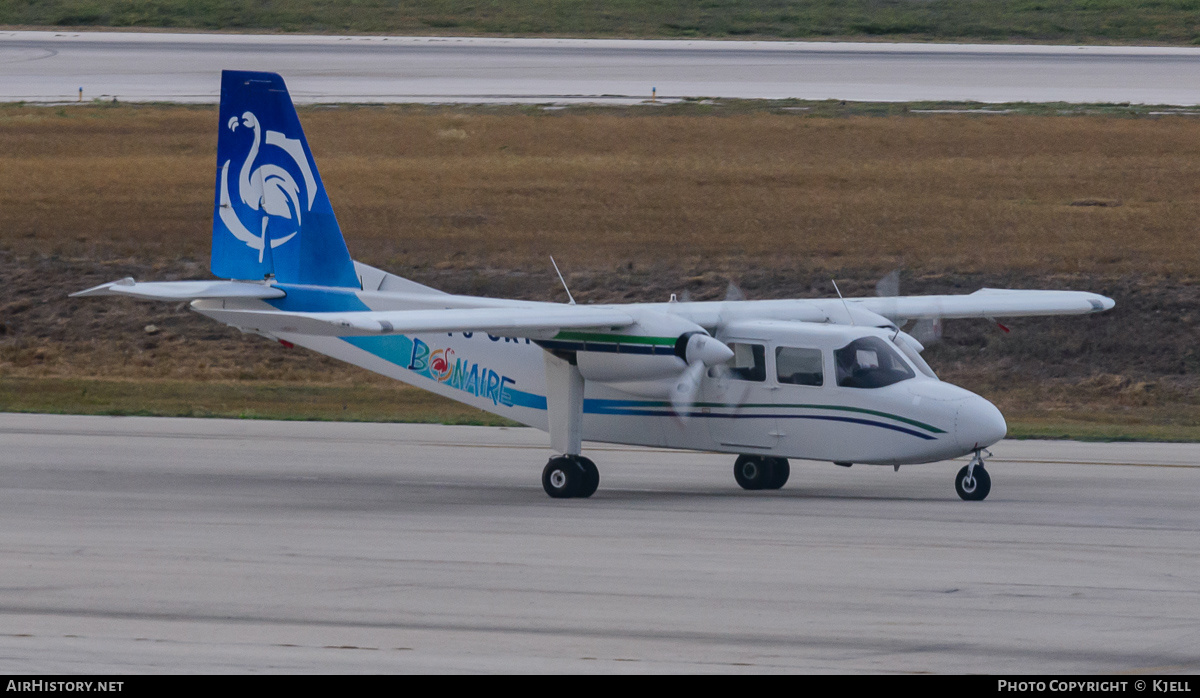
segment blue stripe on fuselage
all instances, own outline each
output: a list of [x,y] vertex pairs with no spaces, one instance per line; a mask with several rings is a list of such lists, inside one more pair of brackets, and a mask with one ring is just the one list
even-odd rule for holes
[[[658,417],[669,416],[736,419],[797,419],[844,422],[885,428],[917,437],[926,440],[936,440],[936,437],[895,425],[866,419],[840,416],[775,413],[722,413],[693,411],[682,413],[667,409],[640,409],[615,406],[607,403],[627,405],[633,401],[585,400],[584,413],[620,416],[653,416]],[[662,403],[646,402],[646,406],[656,406]]]
[[507,393],[511,398],[512,405],[522,407],[540,410],[548,410],[546,397],[523,391],[509,388]]

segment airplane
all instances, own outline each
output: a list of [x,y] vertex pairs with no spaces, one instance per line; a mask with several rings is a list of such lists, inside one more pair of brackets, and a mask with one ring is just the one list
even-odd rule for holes
[[583,440],[735,454],[734,479],[745,490],[777,490],[789,480],[791,459],[894,466],[973,456],[954,478],[962,500],[982,501],[992,489],[984,454],[1008,432],[1002,413],[987,399],[939,379],[921,355],[923,345],[902,329],[909,321],[1087,314],[1111,309],[1116,303],[1103,295],[1076,291],[982,289],[970,294],[776,300],[678,301],[589,305],[558,303],[452,295],[351,259],[284,80],[275,73],[224,71],[222,75],[210,271],[218,280],[138,282],[129,277],[72,294],[187,302],[199,314],[290,347],[300,346],[550,433],[552,456],[541,472],[543,489],[552,498],[589,498],[601,483],[598,467],[581,452]]

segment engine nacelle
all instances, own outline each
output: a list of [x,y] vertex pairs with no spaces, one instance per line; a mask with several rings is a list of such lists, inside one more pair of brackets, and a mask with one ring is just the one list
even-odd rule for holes
[[561,333],[558,338],[579,340],[575,358],[581,374],[587,380],[608,383],[634,383],[678,378],[691,363],[701,362],[707,365],[722,363],[732,357],[732,352],[722,343],[714,339],[700,326],[688,320],[664,313],[644,313],[634,325],[622,329],[621,333]]
[[635,381],[651,381],[676,377],[686,369],[687,365],[683,358],[673,354],[667,355],[660,354],[652,355],[625,353],[605,353],[590,351],[582,351],[576,354],[580,374],[587,380],[608,383]]

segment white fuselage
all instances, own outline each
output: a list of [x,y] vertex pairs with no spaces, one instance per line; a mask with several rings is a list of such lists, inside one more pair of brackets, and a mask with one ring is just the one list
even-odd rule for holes
[[[651,386],[589,380],[585,383],[582,438],[592,441],[857,463],[896,464],[929,462],[963,455],[1002,439],[1007,428],[998,410],[982,397],[937,379],[906,358],[912,377],[878,388],[839,386],[833,352],[859,336],[875,336],[890,342],[890,330],[831,323],[829,317],[842,310],[837,300],[638,304],[615,306],[626,311],[669,315],[717,330],[716,337],[726,343],[758,346],[759,370],[750,378],[713,368],[705,372],[696,400],[682,413]],[[536,340],[467,332],[359,337],[324,337],[275,331],[269,335],[526,425],[548,431],[545,349]],[[312,309],[314,296],[325,298],[328,310],[402,310],[459,308],[514,308],[538,303],[429,293],[424,289],[389,291],[337,291],[281,287],[301,306]],[[820,353],[821,385],[795,384],[781,379],[776,353],[793,346]],[[209,300],[192,303],[197,312],[224,307],[288,309],[287,298],[268,303],[256,300]]]

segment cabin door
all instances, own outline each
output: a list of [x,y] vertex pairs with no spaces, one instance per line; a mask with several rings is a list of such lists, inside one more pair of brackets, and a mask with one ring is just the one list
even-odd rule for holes
[[769,356],[766,342],[757,340],[726,339],[725,343],[734,351],[734,357],[729,363],[709,369],[703,383],[701,411],[709,425],[710,434],[722,447],[745,447],[748,453],[760,452],[773,447],[777,441],[774,398],[771,394],[767,363]]

